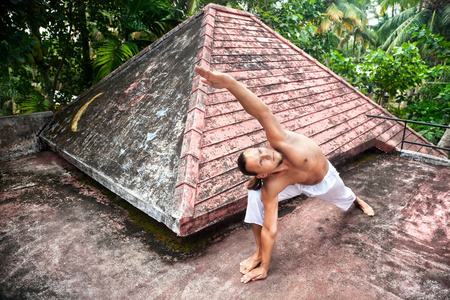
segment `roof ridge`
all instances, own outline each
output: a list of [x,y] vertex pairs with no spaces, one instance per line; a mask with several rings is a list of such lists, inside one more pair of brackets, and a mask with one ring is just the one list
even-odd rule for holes
[[[192,217],[194,216],[198,183],[199,163],[201,159],[201,143],[205,124],[207,87],[202,84],[199,74],[194,74],[185,128],[183,136],[183,141],[179,159],[180,161],[175,187],[175,194],[179,198],[178,205],[175,211],[178,217]],[[203,18],[201,28],[200,41],[197,50],[195,65],[210,69],[212,43],[216,11],[212,5],[208,5],[202,11]]]

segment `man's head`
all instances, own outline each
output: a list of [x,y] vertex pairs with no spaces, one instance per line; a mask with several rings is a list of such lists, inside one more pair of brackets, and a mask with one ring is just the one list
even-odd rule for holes
[[275,150],[268,148],[250,148],[241,153],[238,159],[238,167],[241,172],[245,175],[251,176],[255,176],[258,178],[263,178],[274,171],[283,163],[283,155],[279,152]]

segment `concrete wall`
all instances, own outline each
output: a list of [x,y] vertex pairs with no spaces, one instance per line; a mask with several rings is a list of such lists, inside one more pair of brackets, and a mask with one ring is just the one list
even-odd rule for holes
[[45,148],[45,144],[41,142],[38,136],[39,133],[45,124],[51,120],[52,116],[52,111],[37,113],[26,115],[0,117],[0,161],[4,161],[13,159],[22,156],[39,152]]

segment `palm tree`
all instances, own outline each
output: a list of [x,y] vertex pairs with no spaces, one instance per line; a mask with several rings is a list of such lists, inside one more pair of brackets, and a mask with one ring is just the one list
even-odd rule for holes
[[[349,51],[348,48],[350,42],[353,42],[352,53],[353,58],[355,59],[355,49],[358,48],[358,57],[357,61],[359,61],[361,53],[361,48],[367,49],[371,45],[376,45],[376,34],[370,30],[364,25],[362,30],[358,27],[350,27],[350,30],[344,29],[341,35],[340,34],[341,40],[337,48],[343,48],[346,43],[347,47],[347,52]],[[342,26],[335,26],[336,29]],[[356,46],[359,41],[359,47]]]
[[162,1],[154,0],[125,0],[120,4],[122,5],[118,16],[103,11],[103,15],[110,20],[110,27],[94,31],[93,35],[98,37],[98,47],[94,54],[95,58],[93,65],[95,76],[95,82],[99,81],[141,50],[156,40],[182,21],[174,18],[174,9],[168,4]]
[[340,38],[340,42],[339,47],[343,47],[344,44],[347,44],[347,50],[350,41],[353,41],[353,47],[352,54],[354,58],[355,56],[356,43],[359,41],[366,49],[371,44],[376,44],[375,34],[369,30],[367,26],[368,22],[366,11],[371,2],[367,0],[356,0],[349,2],[341,0],[333,1],[328,5],[326,11],[326,16],[321,22],[317,29],[317,33],[323,33],[331,29],[333,30],[334,34]]
[[446,40],[450,40],[450,2],[447,0],[442,0],[428,1],[422,0],[414,6],[406,9],[384,23],[378,30],[379,39],[385,42],[381,45],[381,49],[389,53],[394,48],[411,39],[412,35],[410,28],[414,26],[420,27],[425,24],[427,28],[431,30],[431,32],[441,34]]
[[383,0],[380,4],[380,14],[383,16],[390,7],[392,10],[392,18],[395,14],[395,8],[399,8],[401,12],[408,8],[414,7],[421,1],[419,0]]
[[350,24],[362,27],[361,21],[361,12],[359,8],[350,3],[346,1],[340,0],[330,2],[326,10],[326,14],[319,25],[317,29],[317,33],[324,33],[331,29],[334,25],[344,23]]

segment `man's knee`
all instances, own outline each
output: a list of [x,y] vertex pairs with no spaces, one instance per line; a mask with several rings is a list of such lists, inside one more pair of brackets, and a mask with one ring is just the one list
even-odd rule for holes
[[262,226],[264,217],[264,208],[263,204],[261,200],[261,190],[256,191],[252,190],[249,190],[248,195],[248,200],[247,207],[246,216],[244,221],[247,223],[253,223]]
[[253,190],[249,190],[248,193],[248,199],[249,203],[250,201],[252,202],[257,201],[261,201],[261,190],[256,190],[258,191]]

